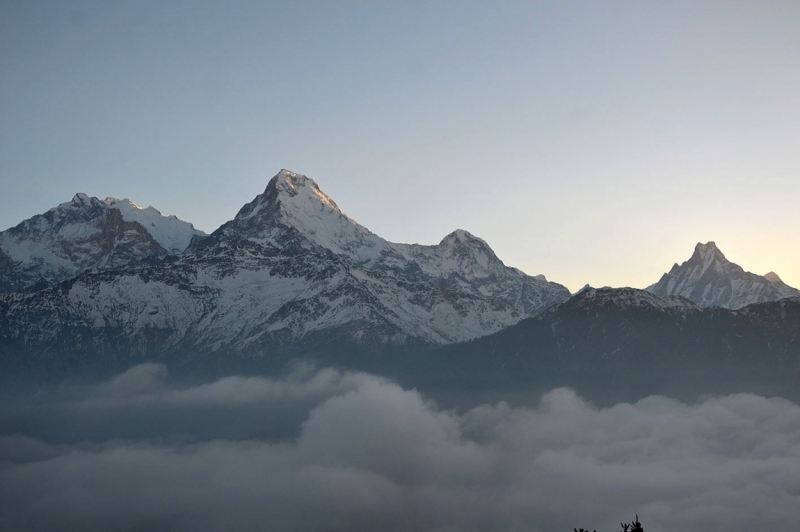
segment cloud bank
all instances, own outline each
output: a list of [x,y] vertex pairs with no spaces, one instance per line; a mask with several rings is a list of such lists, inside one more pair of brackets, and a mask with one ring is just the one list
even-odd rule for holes
[[[583,527],[614,532],[637,511],[649,532],[712,529],[800,529],[800,407],[787,401],[744,394],[713,398],[692,406],[659,396],[598,410],[567,388],[546,393],[534,408],[511,408],[503,403],[483,405],[462,413],[442,410],[419,394],[375,376],[306,368],[280,380],[232,377],[192,388],[170,388],[164,367],[148,363],[95,387],[62,390],[55,398],[30,400],[20,407],[32,421],[12,435],[7,417],[0,440],[0,528],[10,530],[512,530],[555,531]],[[59,419],[55,432],[46,433],[41,424]],[[177,425],[184,437],[167,434]],[[73,422],[88,417],[84,430]]]

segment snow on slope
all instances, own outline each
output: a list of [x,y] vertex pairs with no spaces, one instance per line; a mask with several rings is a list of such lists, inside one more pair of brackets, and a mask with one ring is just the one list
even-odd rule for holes
[[145,208],[139,206],[127,199],[106,198],[105,203],[110,207],[120,210],[123,220],[134,223],[138,223],[147,230],[154,239],[171,254],[178,254],[183,252],[188,246],[194,236],[205,236],[203,232],[198,230],[190,223],[182,221],[173,215],[165,216],[152,206]]
[[390,246],[387,242],[350,218],[319,187],[313,179],[283,169],[269,183],[265,191],[243,207],[229,225],[236,232],[254,241],[278,244],[286,229],[293,228],[311,242],[337,254],[344,254],[360,263],[373,263]]
[[[503,265],[486,243],[464,231],[456,231],[434,246],[395,244],[382,239],[348,217],[310,178],[283,170],[271,180],[265,191],[241,209],[235,218],[174,260],[81,276],[72,283],[0,301],[8,307],[10,336],[29,345],[60,343],[77,346],[84,342],[114,342],[126,349],[180,349],[193,352],[230,351],[256,357],[275,347],[322,335],[325,344],[335,338],[373,345],[419,342],[443,345],[493,333],[569,298],[566,287]],[[86,336],[86,329],[94,331],[95,341]]]
[[72,278],[83,272],[123,266],[133,261],[151,257],[159,257],[184,251],[194,235],[204,235],[189,224],[172,216],[164,217],[154,208],[141,209],[128,200],[108,199],[104,201],[79,193],[71,200],[22,222],[16,226],[0,233],[0,249],[5,257],[5,264],[0,265],[0,293],[41,287]]
[[[346,292],[359,292],[359,297],[369,300],[370,315],[390,329],[397,328],[399,336],[417,337],[433,343],[444,343],[472,338],[493,332],[567,299],[570,293],[564,286],[549,282],[542,276],[529,276],[517,269],[505,266],[484,241],[460,229],[445,237],[438,245],[428,246],[392,243],[371,232],[346,215],[331,198],[324,193],[313,179],[282,169],[269,183],[265,191],[241,209],[234,219],[211,236],[225,240],[243,237],[254,243],[286,250],[294,246],[309,254],[309,248],[317,245],[347,262]],[[295,319],[295,326],[306,329],[317,323],[313,319],[302,325]]]
[[646,288],[650,292],[661,297],[674,296],[682,296],[702,307],[716,306],[732,309],[737,309],[755,303],[774,301],[782,298],[800,296],[800,291],[785,284],[773,273],[763,276],[747,272],[738,265],[727,260],[713,241],[705,244],[698,243],[691,258],[679,266],[675,264],[669,272],[663,275],[659,282]]
[[231,231],[257,242],[280,246],[287,230],[298,232],[305,240],[348,258],[366,270],[385,269],[418,270],[425,275],[438,279],[444,286],[487,297],[497,297],[511,302],[526,315],[532,315],[553,304],[566,300],[570,293],[564,286],[548,282],[543,275],[530,276],[515,268],[509,268],[497,257],[486,242],[463,230],[457,230],[447,236],[437,245],[427,245],[392,243],[376,235],[347,216],[313,179],[282,169],[269,183],[264,193],[243,207],[234,220],[222,227],[221,231]]

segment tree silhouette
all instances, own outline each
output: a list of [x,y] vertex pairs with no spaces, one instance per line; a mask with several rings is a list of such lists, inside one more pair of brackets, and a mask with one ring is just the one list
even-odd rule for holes
[[638,518],[638,514],[636,514],[634,522],[628,523],[621,523],[622,532],[645,532]]

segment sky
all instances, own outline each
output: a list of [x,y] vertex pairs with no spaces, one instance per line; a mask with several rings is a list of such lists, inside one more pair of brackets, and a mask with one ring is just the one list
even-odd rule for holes
[[690,404],[659,396],[597,408],[568,388],[553,389],[534,405],[482,404],[465,411],[443,409],[424,396],[373,375],[303,368],[280,379],[232,377],[189,387],[176,387],[162,365],[143,363],[108,381],[88,386],[62,386],[56,390],[0,402],[0,528],[11,530],[82,530],[264,530],[282,530],[559,531],[581,527],[611,532],[638,513],[646,531],[659,532],[682,530],[797,530],[800,525],[800,406],[782,399],[746,394],[712,397]]
[[38,2],[0,2],[0,230],[68,200],[76,193],[123,198],[176,215],[209,233],[231,218],[283,167],[310,176],[351,217],[389,241],[433,244],[458,227],[485,239],[505,263],[577,289],[585,285],[643,287],[655,282],[676,262],[688,260],[696,243],[714,240],[729,259],[756,273],[775,271],[789,284],[800,288],[800,31],[800,3],[795,1],[555,2],[393,2],[371,1],[311,2]]

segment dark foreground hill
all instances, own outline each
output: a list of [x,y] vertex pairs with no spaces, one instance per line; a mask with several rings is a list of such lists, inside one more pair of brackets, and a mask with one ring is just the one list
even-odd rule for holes
[[419,386],[450,390],[503,390],[507,393],[541,390],[564,385],[575,387],[582,394],[602,403],[623,400],[634,400],[653,394],[662,394],[691,401],[703,395],[748,392],[800,400],[800,298],[789,298],[773,302],[754,304],[738,310],[715,308],[702,309],[682,298],[660,298],[638,289],[586,289],[544,315],[527,320],[493,335],[468,342],[440,348],[413,365],[395,368],[397,376]]
[[637,400],[657,393],[690,401],[709,395],[748,392],[800,401],[800,298],[751,305],[737,311],[719,308],[701,309],[684,298],[660,298],[642,290],[625,289],[587,289],[543,315],[526,320],[490,336],[429,351],[382,354],[336,361],[346,366],[385,374],[408,386],[418,387],[447,405],[476,404],[488,400],[528,401],[556,386],[569,386],[598,404]]

